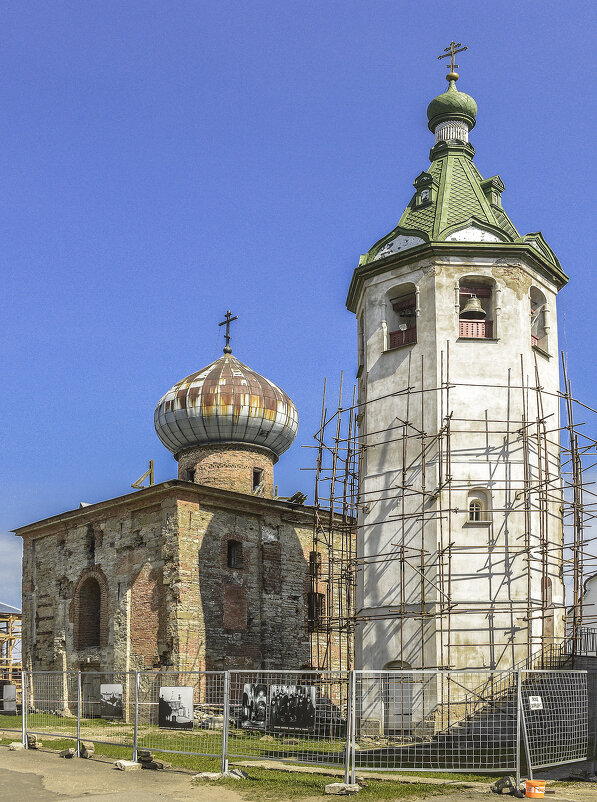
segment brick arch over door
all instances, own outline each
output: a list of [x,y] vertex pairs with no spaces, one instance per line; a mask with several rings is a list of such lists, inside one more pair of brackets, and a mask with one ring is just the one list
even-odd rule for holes
[[82,572],[76,584],[70,608],[70,619],[73,623],[74,645],[76,650],[93,647],[105,647],[108,642],[108,605],[109,597],[107,580],[101,568],[95,566]]

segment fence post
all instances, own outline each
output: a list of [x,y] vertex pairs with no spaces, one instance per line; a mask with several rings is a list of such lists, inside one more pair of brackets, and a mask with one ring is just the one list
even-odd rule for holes
[[137,762],[138,756],[138,720],[139,698],[139,672],[135,671],[135,686],[134,709],[134,724],[133,741],[132,758],[133,762]]
[[345,753],[345,770],[344,781],[347,785],[350,781],[350,765],[351,761],[352,735],[352,689],[354,681],[354,675],[352,670],[349,670],[349,676],[347,698],[346,740]]
[[28,749],[27,730],[27,710],[28,706],[27,695],[27,671],[21,671],[21,691],[22,735],[22,742],[25,749]]
[[516,757],[516,788],[519,789],[521,781],[521,763],[520,759],[521,751],[520,735],[521,731],[521,694],[520,671],[517,671],[517,686],[516,719],[516,735],[515,739]]
[[523,740],[525,749],[525,753],[527,765],[528,779],[533,780],[533,774],[531,758],[525,717],[522,699],[520,676],[521,672],[519,670],[518,675],[518,703],[520,720],[520,724],[522,731]]
[[[82,688],[81,671],[79,670],[77,674],[77,752],[76,750],[77,757],[80,757],[80,730],[81,726],[82,704]],[[68,677],[67,680],[68,683]]]
[[224,674],[224,689],[223,712],[222,750],[221,772],[224,776],[228,774],[228,745],[229,723],[230,701],[230,672],[226,671]]

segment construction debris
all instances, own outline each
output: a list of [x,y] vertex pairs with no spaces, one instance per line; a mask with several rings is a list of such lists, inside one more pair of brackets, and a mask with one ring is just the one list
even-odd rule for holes
[[94,743],[90,742],[82,741],[80,743],[80,757],[85,759],[89,759],[93,757],[95,749]]
[[354,784],[340,783],[332,783],[325,786],[325,794],[334,795],[350,795],[358,793],[360,789],[360,785]]
[[116,768],[123,771],[141,770],[141,764],[137,762],[125,760],[118,760],[114,762],[115,769]]

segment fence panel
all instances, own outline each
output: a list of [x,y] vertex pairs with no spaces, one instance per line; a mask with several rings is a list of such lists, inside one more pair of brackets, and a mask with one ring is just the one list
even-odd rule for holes
[[518,770],[517,688],[516,674],[511,672],[405,670],[375,672],[355,671],[355,718],[352,750],[354,769],[360,769],[509,772]]
[[80,736],[82,740],[129,746],[133,745],[134,722],[135,672],[116,672],[82,671],[80,675],[80,687],[79,691],[81,703]]
[[151,749],[163,752],[173,752],[221,758],[224,721],[223,715],[224,703],[224,684],[225,672],[209,671],[180,672],[172,671],[139,672],[139,687],[137,737],[138,749]]
[[27,731],[35,734],[61,737],[76,740],[77,736],[78,694],[78,672],[74,671],[66,672],[50,672],[32,671],[25,674],[27,710]]
[[347,735],[346,729],[349,680],[349,672],[285,671],[230,671],[230,726],[228,734],[228,756],[230,760],[239,759],[284,760],[326,766],[344,766],[346,757]]
[[[525,736],[530,769],[586,760],[589,746],[587,671],[524,670],[519,672],[406,670],[352,672],[339,672],[251,670],[179,672],[169,670],[136,672],[24,672],[23,698],[28,733],[115,744],[142,749],[220,758],[225,768],[227,759],[287,760],[300,763],[358,770],[515,772],[520,773],[521,735]],[[14,713],[0,717],[1,729],[21,730],[16,700]]]
[[0,729],[4,731],[22,731],[22,674],[8,676],[8,671],[3,677],[0,671]]
[[588,758],[589,740],[587,673],[582,671],[521,671],[521,694],[528,744],[530,762],[533,769],[573,762],[582,761]]

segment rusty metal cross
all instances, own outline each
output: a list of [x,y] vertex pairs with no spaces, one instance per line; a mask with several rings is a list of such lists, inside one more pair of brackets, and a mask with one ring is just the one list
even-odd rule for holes
[[226,344],[224,348],[224,353],[231,353],[232,350],[229,344],[231,339],[230,330],[230,323],[238,319],[238,316],[232,316],[231,310],[227,310],[225,316],[225,320],[219,323],[218,325],[221,326],[225,325],[226,327],[225,336]]
[[449,47],[445,48],[444,54],[438,56],[438,60],[445,58],[450,57],[450,64],[449,69],[451,73],[454,73],[455,68],[457,68],[459,64],[455,64],[454,59],[455,55],[460,52],[467,50],[466,46],[462,47],[461,43],[456,43],[452,41]]

